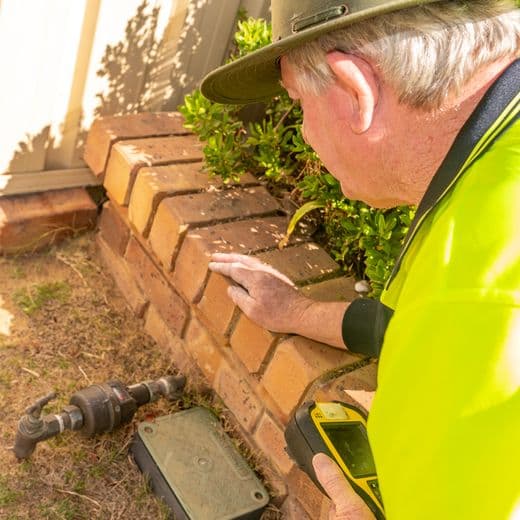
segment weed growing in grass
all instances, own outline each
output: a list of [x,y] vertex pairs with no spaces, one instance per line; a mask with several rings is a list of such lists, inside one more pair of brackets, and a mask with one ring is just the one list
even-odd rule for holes
[[71,288],[69,284],[64,282],[51,282],[33,286],[22,289],[16,292],[13,297],[14,302],[28,315],[30,316],[43,307],[47,303],[51,301],[57,301],[64,304],[69,298],[71,293]]
[[74,492],[81,494],[85,492],[86,488],[86,483],[84,479],[81,479],[74,483],[74,484],[72,488]]
[[15,265],[12,269],[11,272],[11,277],[14,279],[23,279],[27,277],[25,270],[20,266]]
[[42,504],[39,509],[41,516],[41,518],[51,520],[57,519],[70,520],[78,520],[86,518],[81,512],[77,505],[73,503],[73,501],[67,498],[55,501],[51,504]]
[[13,503],[17,500],[18,493],[11,488],[7,482],[7,479],[4,477],[0,477],[0,507],[4,507],[9,505]]
[[97,464],[93,464],[88,468],[88,472],[89,476],[95,479],[103,477],[109,470],[110,469],[106,464],[102,463],[95,463]]

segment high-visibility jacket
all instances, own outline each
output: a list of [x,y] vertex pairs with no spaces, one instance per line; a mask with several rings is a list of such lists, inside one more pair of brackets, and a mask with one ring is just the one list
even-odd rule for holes
[[[460,133],[424,196],[400,258],[379,303],[360,300],[345,317],[344,331],[370,314],[373,326],[367,340],[358,330],[360,348],[377,349],[377,342],[383,340],[378,372],[378,388],[368,422],[369,434],[388,520],[520,520],[520,120],[520,61],[516,61],[494,83]],[[346,345],[357,342],[345,332]]]

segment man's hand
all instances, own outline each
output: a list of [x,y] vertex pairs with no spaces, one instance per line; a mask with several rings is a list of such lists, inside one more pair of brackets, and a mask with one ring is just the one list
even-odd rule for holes
[[333,502],[333,506],[330,513],[330,520],[374,520],[374,516],[368,507],[362,499],[352,488],[340,469],[335,462],[323,453],[319,453],[314,456],[312,462],[316,475],[323,488]]
[[213,255],[209,268],[213,271],[232,278],[239,286],[229,287],[228,293],[233,302],[251,319],[264,328],[276,332],[295,333],[304,316],[305,312],[314,302],[300,294],[292,282],[284,275],[270,266],[253,257],[236,254],[217,254]]

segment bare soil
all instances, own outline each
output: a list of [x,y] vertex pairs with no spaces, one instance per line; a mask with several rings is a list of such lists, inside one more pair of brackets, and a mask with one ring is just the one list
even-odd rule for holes
[[[18,463],[11,451],[18,421],[27,406],[51,391],[58,392],[58,399],[46,407],[46,412],[58,412],[74,392],[92,384],[115,379],[131,384],[160,377],[173,371],[169,358],[143,331],[143,323],[131,314],[109,275],[104,273],[96,257],[93,234],[86,234],[41,253],[11,258],[0,258],[0,519],[60,519],[71,520],[94,519],[167,519],[167,510],[150,492],[143,477],[128,455],[128,447],[137,422],[148,416],[162,415],[196,404],[219,407],[209,396],[189,388],[181,401],[174,403],[160,401],[139,410],[132,423],[112,433],[88,439],[70,431],[39,445],[30,460]],[[264,518],[281,518],[273,507]],[[201,388],[198,381],[192,387]]]

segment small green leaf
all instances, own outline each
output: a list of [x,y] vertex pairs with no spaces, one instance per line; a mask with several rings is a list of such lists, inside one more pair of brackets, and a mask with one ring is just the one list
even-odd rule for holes
[[318,209],[325,207],[325,204],[318,201],[310,201],[299,208],[294,214],[289,223],[286,234],[287,238],[291,236],[295,229],[299,221],[306,215],[312,211]]

